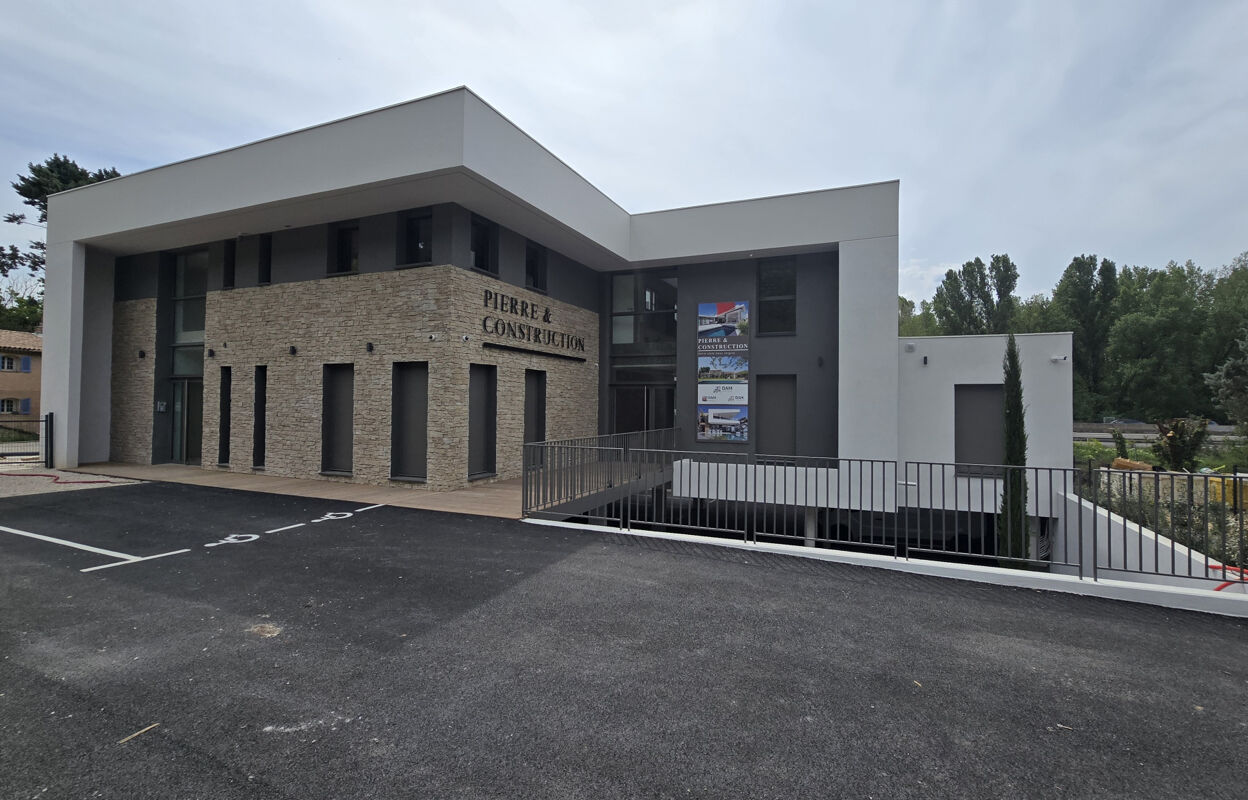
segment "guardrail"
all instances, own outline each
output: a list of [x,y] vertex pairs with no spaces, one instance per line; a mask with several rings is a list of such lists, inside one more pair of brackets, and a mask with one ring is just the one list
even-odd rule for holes
[[[769,456],[638,446],[647,436],[621,435],[524,445],[524,516],[605,524],[628,530],[672,531],[713,537],[882,553],[896,557],[979,563],[1058,572],[1090,579],[1111,577],[1223,589],[1248,582],[1248,536],[1244,535],[1248,505],[1248,477],[1054,468],[794,456]],[[669,428],[648,438],[675,440],[677,432]]]

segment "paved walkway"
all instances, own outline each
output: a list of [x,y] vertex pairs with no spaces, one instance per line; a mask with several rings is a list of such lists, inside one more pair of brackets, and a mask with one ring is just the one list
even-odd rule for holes
[[146,465],[110,463],[81,465],[77,471],[147,481],[160,481],[276,494],[329,499],[513,519],[520,519],[522,507],[521,479],[515,479],[484,484],[449,492],[432,492],[420,488],[390,487],[228,472],[176,464]]

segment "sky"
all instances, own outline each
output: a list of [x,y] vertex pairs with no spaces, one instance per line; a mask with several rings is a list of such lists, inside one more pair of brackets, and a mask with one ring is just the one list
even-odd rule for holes
[[[1216,270],[1248,247],[1248,2],[1119,0],[836,2],[634,0],[630,3],[328,0],[7,2],[0,27],[0,173],[6,184],[56,151],[87,167],[137,171],[466,84],[627,210],[634,212],[900,179],[899,292],[915,299],[930,297],[945,271],[975,257],[1007,252],[1020,267],[1019,295],[1049,291],[1073,256],[1093,252],[1123,265],[1159,266],[1176,259]],[[43,235],[39,228],[0,225],[0,245]],[[0,191],[0,212],[24,210],[16,193]]]

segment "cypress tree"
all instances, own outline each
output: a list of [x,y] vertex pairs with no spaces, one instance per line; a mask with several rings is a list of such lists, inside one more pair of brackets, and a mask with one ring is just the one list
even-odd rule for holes
[[1025,471],[1027,442],[1021,373],[1021,364],[1015,337],[1011,332],[1008,337],[1003,365],[1004,377],[1004,461],[1007,466],[1000,514],[998,518],[998,557],[1028,558],[1027,484]]

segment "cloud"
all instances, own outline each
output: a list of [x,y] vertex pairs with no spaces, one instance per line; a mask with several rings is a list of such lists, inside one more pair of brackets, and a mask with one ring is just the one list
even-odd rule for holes
[[[1172,258],[1216,267],[1247,248],[1241,224],[1247,216],[1248,48],[1242,48],[1248,5],[1233,2],[1096,4],[1075,1],[860,3],[639,0],[626,6],[578,2],[273,2],[30,2],[8,10],[0,35],[0,64],[7,77],[0,168],[13,176],[53,152],[67,153],[88,167],[114,165],[126,173],[466,84],[627,209],[637,211],[901,178],[900,286],[904,292],[928,293],[947,266],[1005,251],[1021,266],[1020,293],[1049,290],[1072,255],[1091,251],[1124,263],[1159,265]],[[0,244],[26,235],[0,226]]]

